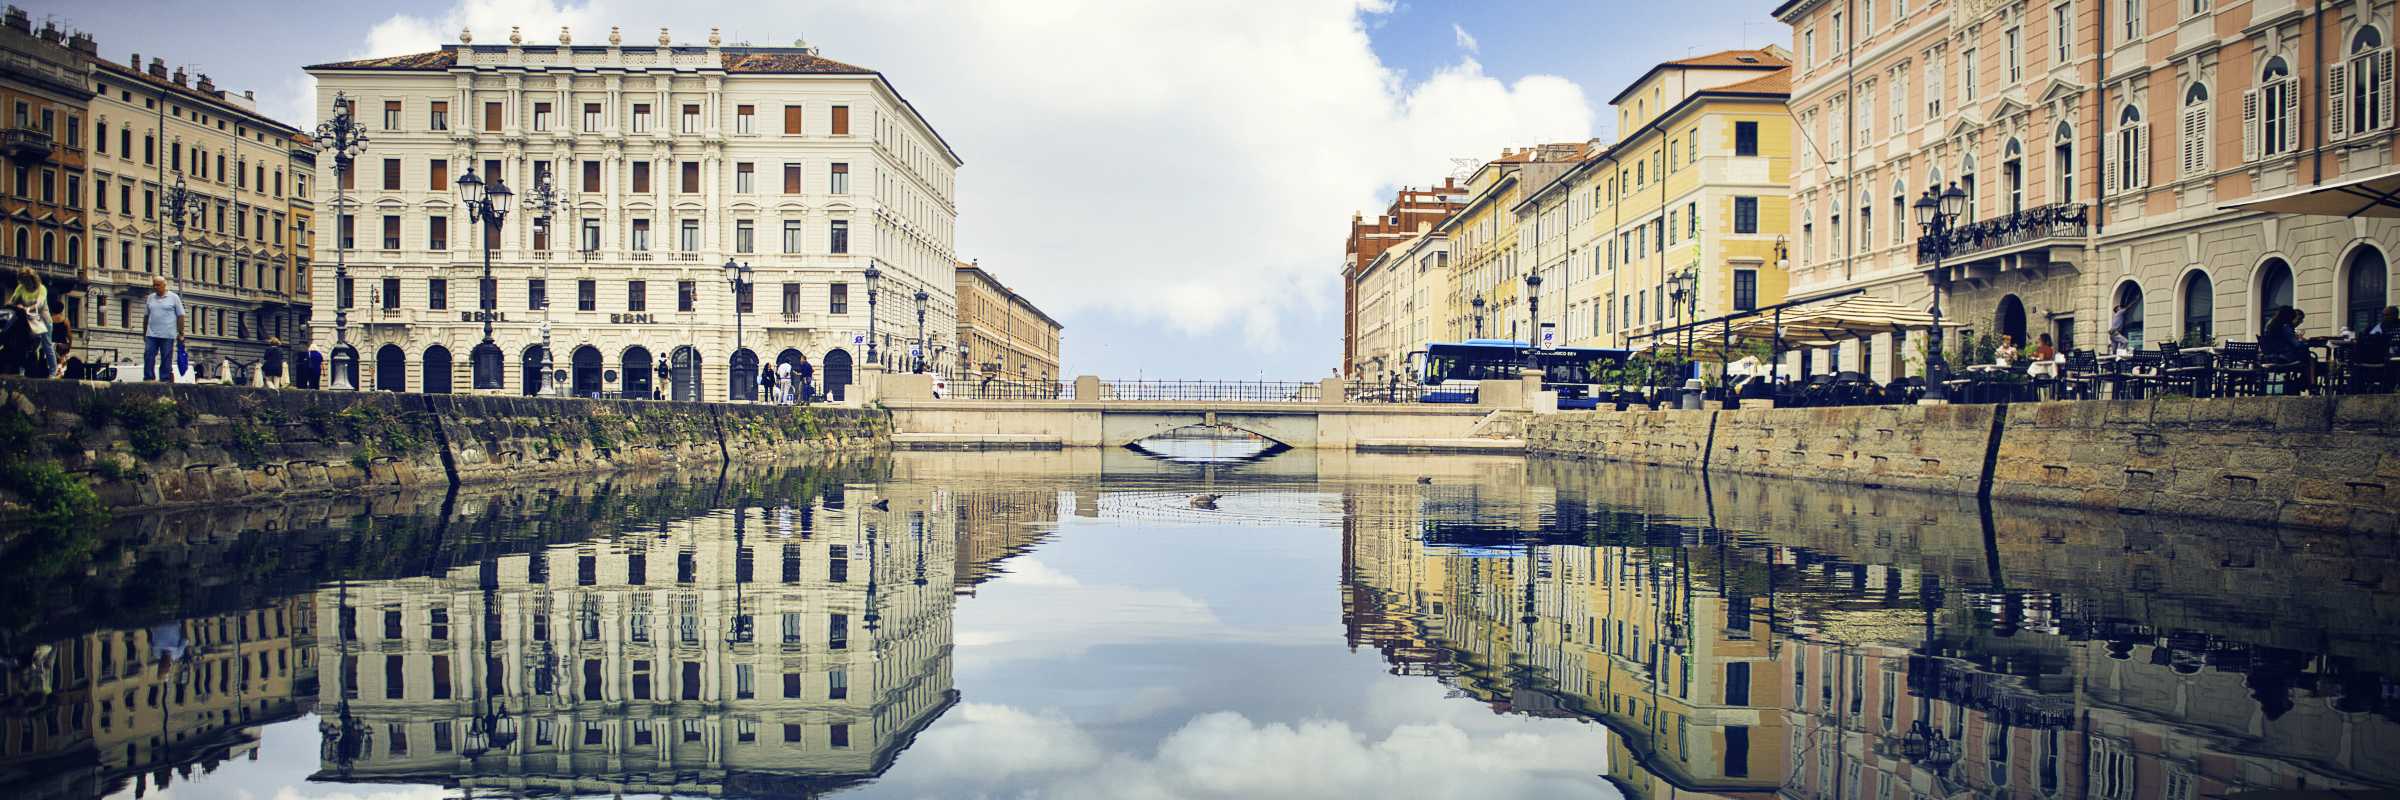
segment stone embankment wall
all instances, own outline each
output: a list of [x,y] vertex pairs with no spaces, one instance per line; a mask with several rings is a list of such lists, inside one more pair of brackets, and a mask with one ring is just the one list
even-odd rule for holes
[[[120,509],[238,501],[342,492],[379,487],[401,488],[622,470],[724,465],[730,461],[767,461],[801,454],[870,448],[888,440],[888,417],[880,411],[843,408],[560,399],[502,396],[285,391],[217,386],[89,383],[0,379],[0,436],[8,459],[55,467],[88,482],[106,508]],[[22,498],[0,485],[0,519],[20,513]]]
[[2144,513],[2170,514],[2330,530],[2400,532],[2400,395],[2337,397],[2191,399],[2181,397],[2026,404],[1679,411],[1575,412],[1541,416],[1527,430],[1528,451],[1539,454],[1700,469],[1718,474],[1769,475],[1872,487],[1890,487]]

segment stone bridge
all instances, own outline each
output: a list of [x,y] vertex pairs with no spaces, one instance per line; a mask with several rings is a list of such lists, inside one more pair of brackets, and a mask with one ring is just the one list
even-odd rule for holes
[[1212,426],[1241,430],[1294,449],[1365,449],[1523,452],[1523,440],[1516,435],[1517,411],[1471,405],[1350,402],[1329,380],[1327,392],[1289,400],[1129,400],[1112,398],[1094,378],[1079,379],[1075,400],[969,400],[932,398],[929,389],[907,379],[920,376],[884,376],[876,400],[891,412],[894,444],[903,448],[1001,448],[1124,447],[1177,429]]

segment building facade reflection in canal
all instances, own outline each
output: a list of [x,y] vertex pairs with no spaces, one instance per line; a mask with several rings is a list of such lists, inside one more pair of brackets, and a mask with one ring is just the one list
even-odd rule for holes
[[913,737],[954,702],[951,661],[955,517],[946,491],[932,487],[851,485],[787,503],[726,509],[622,535],[460,563],[433,576],[362,585],[339,584],[316,592],[326,673],[318,701],[326,743],[320,780],[422,783],[552,792],[796,794],[839,786],[881,773]]
[[[1576,717],[1606,725],[1613,734],[1608,776],[1626,795],[1833,798],[2013,797],[2198,798],[2256,789],[2380,788],[2400,784],[2400,726],[2391,703],[2390,654],[2290,648],[2288,640],[2344,641],[2343,625],[2388,631],[2393,620],[2290,617],[2295,586],[2217,581],[2195,586],[2163,585],[2136,554],[2128,578],[2090,582],[2037,513],[1995,532],[1972,505],[1925,498],[1836,501],[1807,537],[1766,526],[1754,535],[1707,524],[1728,499],[1691,474],[1686,485],[1641,485],[1662,477],[1536,475],[1521,493],[1481,491],[1463,502],[1455,485],[1385,486],[1351,492],[1345,613],[1353,646],[1379,650],[1395,673],[1430,676],[1500,713]],[[2388,577],[2315,588],[2319,603],[2362,610],[2391,607]],[[2078,536],[2133,539],[2146,551],[2206,555],[2196,538],[2228,532],[2175,535],[2128,520],[2128,530]],[[2194,601],[2216,603],[2216,614],[2186,613]],[[2285,641],[2253,641],[2262,622]]]

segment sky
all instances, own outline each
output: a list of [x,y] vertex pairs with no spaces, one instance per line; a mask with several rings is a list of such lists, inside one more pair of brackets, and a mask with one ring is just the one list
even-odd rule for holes
[[103,57],[122,62],[136,52],[212,76],[220,87],[255,90],[264,111],[305,128],[315,86],[300,67],[331,60],[434,50],[471,27],[480,41],[503,41],[513,24],[531,41],[553,42],[561,24],[589,43],[620,25],[629,41],[651,41],[662,26],[679,42],[702,43],[713,26],[729,41],[782,46],[803,38],[827,57],[883,71],[960,154],[958,257],[979,262],[1064,324],[1065,376],[1302,379],[1328,375],[1341,359],[1341,248],[1352,214],[1382,211],[1398,186],[1437,183],[1464,159],[1488,159],[1507,146],[1614,137],[1606,99],[1658,61],[1735,47],[1790,43],[1768,0],[1681,0],[1670,13],[1649,3],[1589,0],[787,0],[581,0],[409,0],[305,5],[227,0],[192,5],[138,0],[21,1],[33,16],[96,35]]

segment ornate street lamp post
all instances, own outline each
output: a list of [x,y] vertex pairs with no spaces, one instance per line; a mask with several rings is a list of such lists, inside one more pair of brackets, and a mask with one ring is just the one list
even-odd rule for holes
[[496,284],[492,271],[492,256],[496,237],[509,213],[513,194],[502,179],[494,178],[488,186],[470,167],[456,182],[467,216],[482,228],[483,275],[479,288],[479,303],[483,334],[482,342],[476,346],[473,359],[473,379],[476,390],[500,389],[500,351],[493,337],[493,322],[497,315]]
[[929,299],[929,292],[919,288],[913,296],[916,306],[917,331],[915,348],[911,355],[912,365],[912,372],[921,373],[925,371],[925,360],[928,353],[930,344],[925,335],[926,306]]
[[1929,309],[1932,325],[1927,344],[1927,385],[1923,397],[1928,400],[1948,401],[1945,382],[1948,375],[1943,355],[1943,328],[1941,322],[1941,293],[1947,282],[1947,273],[1941,259],[1948,249],[1949,233],[1964,212],[1967,195],[1954,182],[1938,194],[1930,186],[1911,207],[1924,233],[1919,249],[1932,257],[1932,270],[1928,273],[1932,297]]
[[1537,368],[1534,356],[1540,345],[1539,316],[1538,312],[1539,292],[1542,280],[1538,272],[1529,272],[1525,277],[1529,315],[1527,358],[1526,367]]
[[176,279],[181,280],[182,257],[187,225],[197,223],[203,216],[202,202],[205,197],[188,189],[183,174],[178,171],[173,185],[164,193],[165,214],[175,227],[176,234],[170,255],[171,261],[178,266]]
[[881,278],[881,271],[871,264],[862,274],[865,280],[869,310],[869,316],[867,334],[867,362],[881,367],[877,337],[877,319],[878,285]]
[[[556,396],[558,387],[555,379],[551,332],[550,271],[550,253],[545,250],[535,255],[543,261],[543,294],[540,298],[542,347],[537,392],[541,396]],[[553,215],[559,208],[572,208],[572,201],[557,192],[549,179],[544,175],[538,179],[527,200],[528,207],[534,214],[533,222],[536,231],[552,238],[550,244],[554,245]]]
[[1483,335],[1483,313],[1486,303],[1485,299],[1480,294],[1471,300],[1471,305],[1473,309],[1474,323],[1474,338],[1480,339]]
[[349,238],[354,229],[347,194],[348,176],[369,142],[365,127],[358,122],[353,112],[354,102],[338,91],[333,101],[333,117],[316,128],[314,138],[324,151],[332,154],[334,158],[336,194],[334,205],[336,220],[336,344],[333,352],[334,388],[344,390],[355,389],[352,377],[356,369],[356,351],[346,341],[347,311],[350,299],[346,260]]
[[[745,293],[752,287],[751,278],[753,270],[751,265],[729,258],[722,268],[732,293],[736,326],[736,338],[735,359],[746,349],[743,340],[743,316],[745,312]],[[747,375],[748,384],[753,387],[759,385],[758,375]],[[742,381],[746,376],[734,375],[731,380]]]

